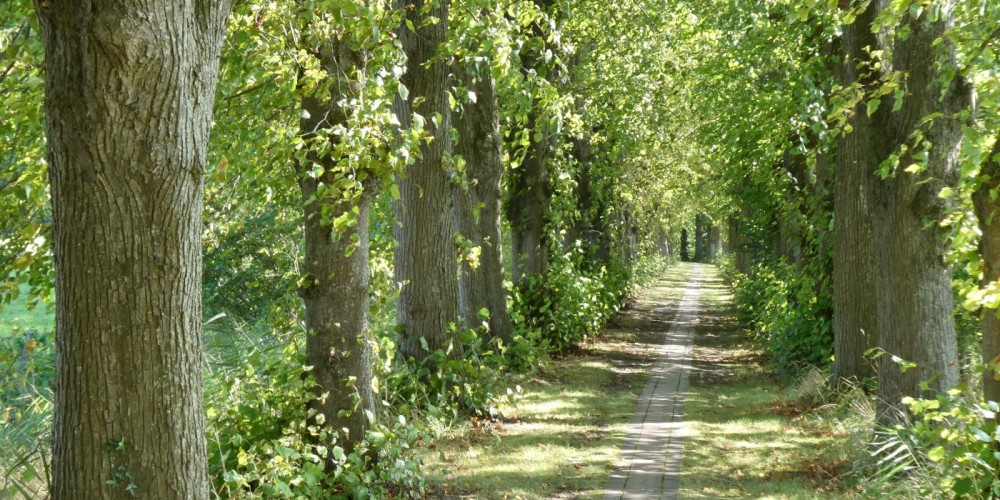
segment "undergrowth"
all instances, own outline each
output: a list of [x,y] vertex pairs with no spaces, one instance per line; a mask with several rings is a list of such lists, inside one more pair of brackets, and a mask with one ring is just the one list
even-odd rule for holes
[[[431,353],[422,362],[400,359],[396,351],[391,292],[376,294],[373,301],[375,376],[381,407],[368,417],[372,428],[350,452],[318,423],[308,404],[314,396],[304,351],[305,336],[298,326],[295,309],[284,301],[227,316],[221,313],[206,322],[205,394],[210,475],[214,492],[221,497],[250,498],[418,498],[426,493],[425,472],[413,449],[470,416],[485,421],[499,420],[514,404],[520,389],[510,376],[535,371],[547,361],[550,352],[562,352],[592,336],[609,319],[636,285],[664,268],[661,259],[646,259],[638,269],[591,267],[571,252],[556,262],[547,281],[536,283],[513,297],[514,338],[508,345],[488,340],[487,331],[468,330],[459,336],[464,356],[456,359],[442,351]],[[45,333],[19,331],[0,337],[0,369],[5,371],[1,387],[0,468],[4,474],[0,497],[44,498],[47,493],[51,440],[53,360],[51,328]],[[205,310],[220,311],[226,304],[216,304]]]

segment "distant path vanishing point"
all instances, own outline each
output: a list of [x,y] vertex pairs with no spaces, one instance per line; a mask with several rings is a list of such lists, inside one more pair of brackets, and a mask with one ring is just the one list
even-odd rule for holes
[[683,428],[683,401],[688,390],[693,334],[698,318],[702,265],[696,265],[687,283],[683,297],[677,306],[676,314],[665,335],[665,341],[658,350],[659,359],[652,369],[627,432],[619,460],[604,494],[604,500],[635,499],[673,499],[678,497]]

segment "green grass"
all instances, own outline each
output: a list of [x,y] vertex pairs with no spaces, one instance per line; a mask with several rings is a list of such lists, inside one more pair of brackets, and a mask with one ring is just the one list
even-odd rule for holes
[[35,330],[40,333],[51,332],[54,327],[54,314],[44,303],[32,308],[28,307],[27,287],[22,287],[19,297],[15,300],[8,304],[0,305],[0,338],[6,337],[29,330]]
[[763,498],[786,499],[813,498],[843,498],[851,494],[841,478],[851,467],[851,453],[844,445],[850,438],[850,430],[836,427],[831,419],[821,417],[824,410],[802,396],[800,388],[783,386],[762,365],[760,352],[753,347],[747,334],[738,327],[728,290],[714,268],[706,268],[707,281],[702,289],[702,318],[696,330],[696,342],[690,391],[684,406],[686,429],[681,470],[681,498]]
[[640,293],[640,297],[599,336],[588,341],[575,354],[553,361],[536,373],[519,381],[526,392],[504,422],[475,422],[449,430],[421,452],[428,475],[429,497],[509,498],[526,499],[557,498],[601,498],[618,457],[619,450],[654,356],[656,333],[666,327],[662,309],[673,310],[668,305],[678,302],[692,265],[676,265],[662,278]]
[[22,287],[20,296],[10,303],[0,307],[0,497],[29,498],[45,498],[48,431],[51,426],[52,401],[49,386],[52,374],[54,314],[43,304],[30,309],[26,289]]

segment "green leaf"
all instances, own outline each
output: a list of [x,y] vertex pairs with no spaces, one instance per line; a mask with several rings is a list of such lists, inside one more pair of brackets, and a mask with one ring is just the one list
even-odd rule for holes
[[963,477],[964,478],[956,479],[951,489],[960,497],[967,495],[972,491],[973,482],[971,478]]
[[876,98],[870,100],[866,103],[867,109],[867,114],[870,118],[878,108],[882,100]]

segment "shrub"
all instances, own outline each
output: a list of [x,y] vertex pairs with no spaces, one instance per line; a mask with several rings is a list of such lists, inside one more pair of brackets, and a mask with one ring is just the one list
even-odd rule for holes
[[788,376],[798,373],[807,365],[824,366],[830,362],[833,351],[832,299],[828,277],[824,274],[798,270],[794,265],[779,261],[759,263],[746,275],[736,272],[730,263],[724,264],[725,274],[734,286],[737,309],[741,323],[750,330],[765,349],[769,359],[780,372]]
[[603,266],[588,272],[581,264],[583,250],[576,248],[554,257],[550,263],[548,274],[543,278],[531,276],[513,295],[512,317],[516,328],[522,331],[538,331],[541,342],[554,352],[564,352],[599,331],[600,327],[617,312],[625,295],[631,290],[631,275],[628,269],[622,266]]
[[513,395],[521,389],[508,387],[509,373],[503,354],[504,347],[494,342],[484,343],[477,330],[466,330],[460,334],[463,355],[459,358],[450,355],[451,348],[432,352],[424,360],[400,359],[391,340],[382,364],[386,369],[386,399],[403,415],[414,417],[425,414],[451,422],[470,414],[493,419],[501,416],[503,408],[513,404]]
[[903,398],[912,418],[908,425],[900,425],[884,432],[888,437],[875,453],[883,466],[881,479],[891,479],[906,471],[921,494],[939,498],[953,496],[959,498],[1000,498],[1000,437],[996,419],[1000,406],[994,402],[983,404],[973,403],[966,399],[964,387],[959,387],[931,399]]
[[[223,367],[209,378],[207,392],[210,473],[215,489],[221,496],[243,498],[380,498],[388,496],[421,497],[424,486],[419,461],[411,456],[411,448],[425,436],[422,430],[401,416],[368,414],[373,424],[363,440],[348,455],[336,440],[336,436],[321,429],[322,417],[307,407],[314,397],[312,380],[304,369],[305,359],[297,342],[268,342],[266,336],[259,336],[249,347],[235,343],[232,348],[245,350],[237,364]],[[335,464],[331,470],[326,469],[327,461]]]

